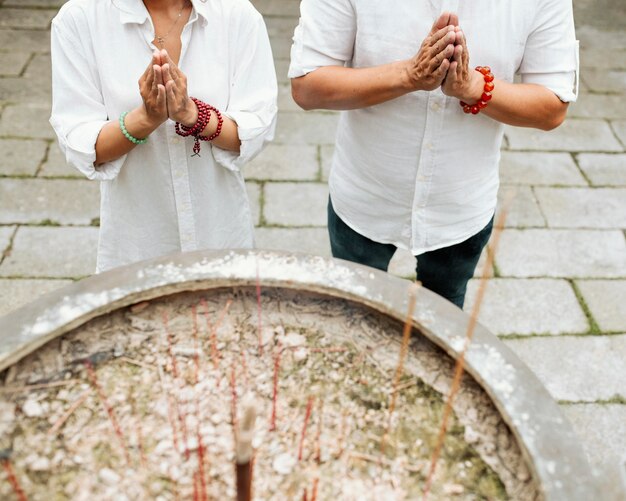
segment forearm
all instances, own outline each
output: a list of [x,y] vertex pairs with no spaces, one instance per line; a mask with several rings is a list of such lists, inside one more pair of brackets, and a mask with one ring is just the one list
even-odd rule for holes
[[545,130],[551,130],[560,125],[564,119],[569,105],[563,102],[550,90],[540,85],[530,84],[512,83],[496,80],[492,98],[488,106],[481,111],[492,119],[509,125],[535,128]]
[[[211,141],[211,143],[220,148],[230,151],[239,152],[240,150],[241,142],[239,138],[237,124],[231,119],[223,115],[223,122],[221,132],[218,137]],[[208,123],[202,134],[204,136],[209,137],[217,131],[218,119],[215,113],[212,113]]]
[[292,79],[292,95],[297,104],[306,110],[315,109],[345,110],[362,108],[382,103],[404,95],[416,89],[411,87],[406,62],[400,61],[392,63],[368,68],[349,68],[337,66],[329,66],[320,68],[302,77]]
[[[129,152],[137,146],[127,138],[122,133],[118,120],[114,120],[105,125],[100,132],[95,144],[96,158],[95,164],[100,165],[107,162],[115,160]],[[152,122],[148,119],[141,106],[127,113],[124,119],[124,123],[127,130],[130,135],[138,139],[146,138],[161,124]]]

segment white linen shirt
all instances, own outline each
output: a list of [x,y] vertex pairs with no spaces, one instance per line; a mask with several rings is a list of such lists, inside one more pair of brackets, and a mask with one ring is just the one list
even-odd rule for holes
[[[341,112],[329,182],[330,193],[334,209],[344,222],[359,233],[375,241],[410,250],[414,255],[459,243],[480,231],[494,214],[499,183],[497,172],[504,125],[482,114],[465,115],[458,101],[437,91],[417,91],[379,105]],[[410,58],[415,55],[439,14],[445,10],[458,13],[460,25],[467,39],[471,67],[490,66],[496,78],[511,82],[516,72],[521,74],[522,82],[541,84],[552,90],[564,101],[574,101],[577,93],[578,48],[574,30],[571,0],[476,0],[469,2],[454,0],[397,0],[393,2],[374,0],[302,0],[300,23],[294,33],[289,78],[299,77],[324,66],[370,67]]]
[[241,167],[261,150],[265,143],[273,138],[275,128],[277,88],[271,48],[263,19],[247,0],[192,0],[193,10],[182,32],[182,48],[179,66],[188,78],[189,94],[214,106],[236,122],[241,143],[240,153],[226,151],[202,141],[200,156],[192,156],[193,138],[182,138],[175,133],[174,122],[168,120],[149,136],[147,143],[136,147],[126,155],[102,165],[94,166],[96,139],[102,127],[110,121],[117,121],[121,113],[141,105],[138,81],[152,58],[154,30],[150,16],[141,0],[69,0],[52,22],[53,103],[51,121],[67,161],[90,179],[101,181],[101,223],[97,262],[97,271],[165,254],[202,248],[243,248],[253,246],[253,224]]

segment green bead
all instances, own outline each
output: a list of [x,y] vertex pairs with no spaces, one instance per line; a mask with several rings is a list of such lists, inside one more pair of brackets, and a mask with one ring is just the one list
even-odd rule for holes
[[126,111],[120,115],[119,120],[119,124],[121,131],[126,138],[131,142],[137,145],[139,144],[143,144],[147,142],[147,138],[141,139],[135,137],[130,134],[126,129],[124,120],[128,112]]

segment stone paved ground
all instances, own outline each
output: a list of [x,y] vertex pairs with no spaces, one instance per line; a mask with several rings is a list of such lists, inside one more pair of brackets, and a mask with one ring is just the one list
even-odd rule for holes
[[[480,320],[503,339],[536,373],[576,427],[594,464],[626,464],[626,452],[626,88],[626,17],[621,0],[575,0],[578,37],[581,43],[580,97],[563,126],[549,133],[508,127],[501,168],[503,190],[516,194],[507,222]],[[93,271],[98,221],[98,187],[64,165],[47,121],[50,105],[49,24],[63,0],[0,0],[0,315]],[[325,226],[326,187],[337,115],[331,112],[302,112],[291,100],[287,77],[290,38],[298,17],[298,0],[254,0],[255,5],[264,13],[272,40],[280,86],[278,139],[246,170],[258,231],[259,247],[295,250],[330,255]],[[392,272],[404,276],[412,275],[413,257],[401,253],[393,261]],[[477,285],[470,287],[469,306]]]

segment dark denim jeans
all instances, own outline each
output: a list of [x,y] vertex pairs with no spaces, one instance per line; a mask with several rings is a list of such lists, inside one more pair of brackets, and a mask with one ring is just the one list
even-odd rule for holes
[[[462,309],[468,281],[472,277],[481,254],[491,235],[493,224],[493,219],[477,234],[460,243],[418,255],[416,272],[417,278],[426,288],[442,296]],[[333,257],[344,259],[387,271],[390,260],[397,249],[395,245],[375,242],[353,230],[343,222],[335,212],[329,198],[328,209],[328,227]]]

